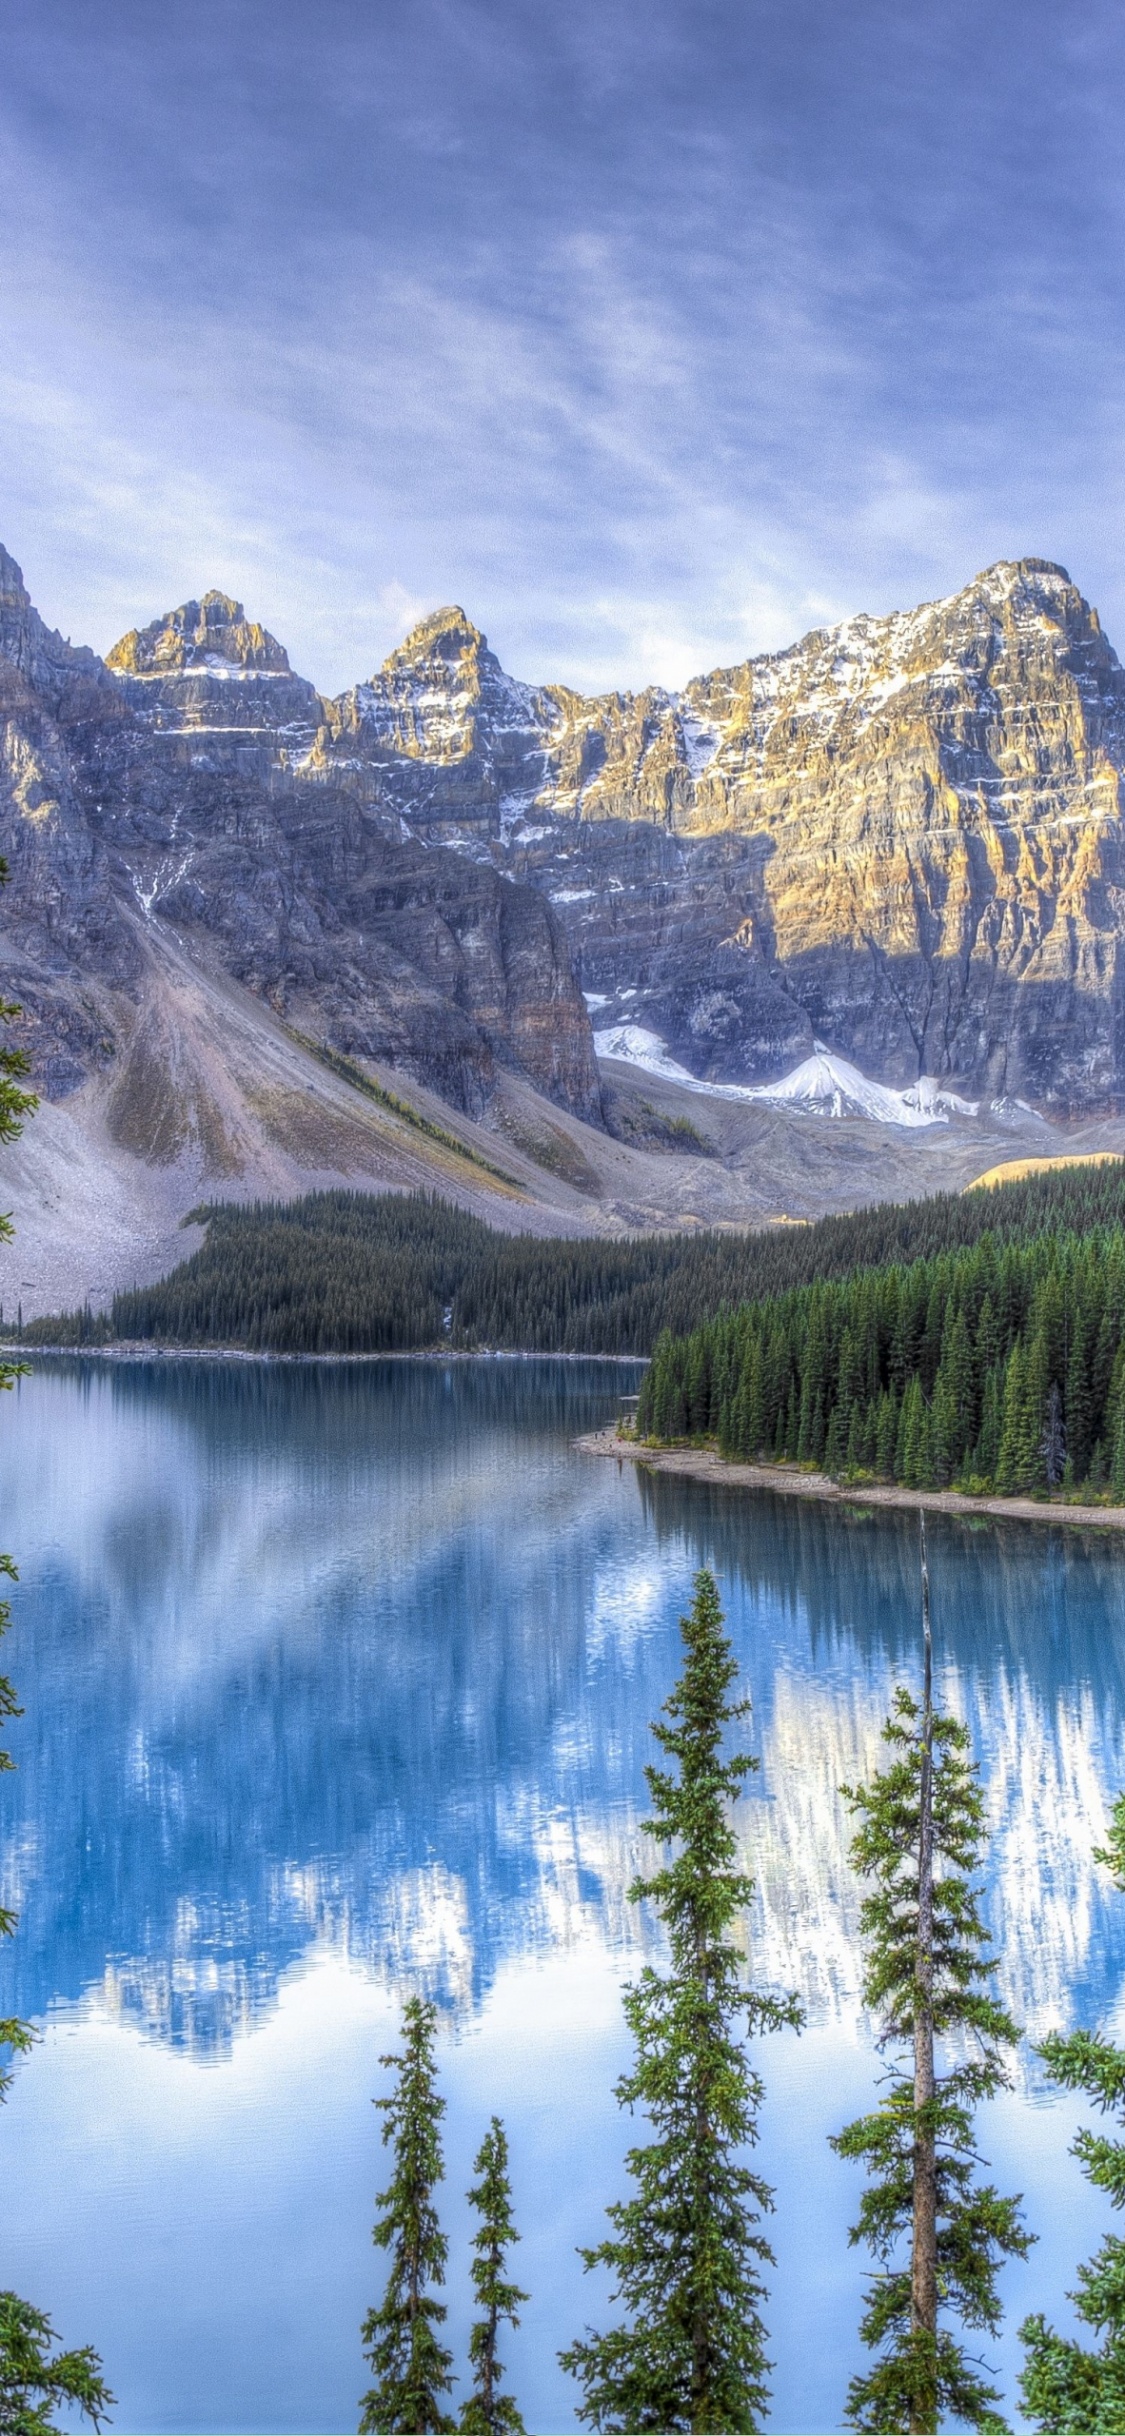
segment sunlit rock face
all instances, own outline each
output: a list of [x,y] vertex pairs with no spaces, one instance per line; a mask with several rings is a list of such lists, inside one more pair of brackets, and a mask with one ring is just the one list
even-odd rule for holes
[[[671,1045],[723,1078],[783,1068],[818,1035],[884,1080],[902,1083],[924,1072],[1060,1108],[1119,1104],[1121,1084],[1120,934],[1123,902],[1119,791],[1125,733],[1122,672],[1091,611],[1061,569],[1028,561],[995,568],[952,600],[888,619],[858,618],[776,655],[694,682],[682,696],[590,706],[573,716],[554,748],[555,801],[582,822],[548,864],[545,841],[531,841],[524,866],[564,898],[586,986],[612,995],[632,986]],[[632,845],[631,905],[624,919],[614,900],[622,820],[663,831],[641,859]],[[646,955],[638,892],[657,910]]]
[[808,1054],[816,1034],[884,1080],[902,1084],[925,1072],[997,1096],[1015,1093],[1056,1109],[1120,1106],[1122,1037],[1118,943],[1123,911],[1119,786],[1125,748],[1125,683],[1095,614],[1060,567],[1030,559],[996,566],[952,599],[886,618],[857,617],[777,653],[692,681],[679,696],[657,689],[585,699],[562,687],[514,684],[462,610],[443,611],[421,624],[374,678],[333,704],[314,761],[404,812],[417,832],[491,858],[546,890],[565,923],[585,987],[644,1017],[696,1071],[724,1079],[771,1077]]
[[362,793],[374,792],[431,837],[445,834],[462,846],[475,825],[486,848],[550,781],[550,763],[543,743],[555,721],[555,691],[525,686],[506,676],[486,640],[459,607],[440,610],[420,623],[373,677],[330,703],[321,765],[327,770],[346,768]]
[[507,1064],[578,1114],[598,1118],[600,1089],[582,990],[600,1000],[599,1028],[638,1021],[698,1078],[764,1083],[791,1071],[821,1042],[877,1081],[902,1089],[924,1075],[978,1100],[1014,1096],[1059,1113],[1125,1106],[1125,1037],[1119,945],[1125,908],[1119,791],[1125,760],[1125,677],[1090,608],[1062,569],[1034,559],[997,565],[952,599],[880,620],[862,616],[684,688],[584,698],[563,687],[514,681],[461,607],[426,617],[372,677],[330,702],[290,669],[284,647],[228,596],[214,591],[127,635],[103,662],[47,633],[10,558],[0,559],[0,681],[4,788],[0,841],[16,880],[3,913],[47,1088],[67,1090],[129,1019],[103,993],[136,990],[153,925],[173,924],[284,1015],[350,1053],[396,1063],[476,1111]]
[[293,761],[309,752],[322,719],[322,705],[314,687],[291,671],[284,647],[259,624],[247,619],[242,604],[214,590],[200,602],[191,601],[140,631],[127,634],[108,655],[106,666],[118,679],[130,717],[134,751],[144,742],[181,768],[199,768],[209,746],[214,766],[257,776],[265,783],[284,776]]

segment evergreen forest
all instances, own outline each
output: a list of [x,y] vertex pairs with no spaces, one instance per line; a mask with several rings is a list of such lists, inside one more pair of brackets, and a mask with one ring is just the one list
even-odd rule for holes
[[1053,1228],[1021,1240],[1010,1230],[990,1229],[974,1244],[759,1298],[680,1337],[662,1336],[644,1381],[638,1412],[638,1431],[658,1439],[713,1438],[728,1458],[783,1460],[822,1468],[836,1478],[887,1480],[914,1487],[1012,1495],[1076,1490],[1125,1500],[1125,1226],[1102,1223],[1083,1231]]
[[[709,1230],[630,1237],[561,1239],[503,1232],[431,1195],[320,1193],[287,1203],[210,1204],[190,1214],[207,1229],[205,1243],[158,1284],[117,1295],[107,1316],[80,1309],[7,1330],[27,1345],[134,1341],[292,1353],[376,1353],[437,1347],[648,1356],[664,1331],[693,1341],[680,1352],[662,1346],[657,1375],[667,1408],[649,1422],[661,1437],[720,1430],[722,1400],[682,1391],[701,1366],[727,1379],[736,1348],[757,1327],[744,1310],[697,1346],[693,1331],[740,1306],[780,1308],[780,1298],[877,1270],[886,1273],[885,1295],[915,1264],[938,1264],[991,1240],[985,1262],[1052,1232],[1068,1239],[1125,1228],[1125,1164],[1068,1168],[1007,1184],[754,1232]],[[918,1338],[923,1399],[930,1400],[942,1352],[927,1313],[921,1326],[888,1361],[896,1395],[896,1428]],[[1004,1310],[991,1303],[988,1370],[1007,1357],[1026,1316],[1005,1270]],[[812,1416],[800,1442],[809,1459],[825,1460],[830,1414],[826,1373],[818,1382],[822,1423]],[[786,1416],[803,1344],[800,1302],[791,1304],[789,1370],[776,1392]],[[1088,1417],[1072,1436],[1075,1465],[1090,1456],[1099,1437],[1110,1462],[1102,1405],[1095,1428]],[[829,1331],[844,1308],[838,1297],[824,1306]],[[776,1400],[760,1444],[777,1440]],[[725,1442],[745,1452],[745,1429],[735,1441],[728,1409]],[[867,1461],[877,1464],[877,1420]],[[843,1321],[833,1342],[838,1363]]]

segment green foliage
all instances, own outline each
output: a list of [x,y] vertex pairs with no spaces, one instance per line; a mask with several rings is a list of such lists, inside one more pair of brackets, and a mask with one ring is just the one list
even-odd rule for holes
[[[38,1098],[21,1087],[21,1078],[28,1073],[28,1062],[24,1053],[16,1047],[5,1045],[0,1048],[0,1144],[6,1144],[17,1138],[22,1130],[22,1119],[37,1108]],[[0,1023],[11,1023],[19,1018],[21,1010],[17,1004],[0,998]],[[3,1215],[0,1219],[0,1235],[9,1240],[12,1233],[11,1218]],[[0,857],[0,888],[8,883],[7,866]]]
[[366,2315],[361,2338],[375,2381],[361,2404],[360,2436],[390,2436],[399,2430],[415,2436],[454,2429],[455,2421],[443,2410],[441,2398],[451,2390],[452,2355],[439,2341],[437,2330],[448,2313],[431,2288],[444,2283],[448,2244],[439,2224],[433,2191],[443,2175],[439,2125],[446,2103],[436,2094],[433,2049],[436,2007],[412,1996],[403,2008],[404,2053],[381,2057],[382,2064],[398,2073],[393,2093],[375,2102],[384,2116],[382,2138],[393,2150],[393,2174],[377,2201],[382,2212],[373,2229],[373,2242],[390,2253],[390,2270],[383,2304]]
[[[847,2127],[832,2143],[840,2155],[864,2162],[870,2176],[850,2240],[866,2244],[878,2261],[861,2326],[863,2339],[879,2356],[871,2370],[851,2383],[845,2416],[853,2426],[883,2436],[895,2431],[935,2431],[943,2415],[988,2430],[1002,2429],[997,2393],[941,2318],[950,2313],[970,2330],[996,2332],[1000,2314],[995,2281],[1005,2255],[1024,2256],[1031,2242],[1020,2223],[1017,2202],[976,2181],[972,2110],[1009,2083],[1003,2050],[1019,2033],[988,1987],[996,1963],[981,1952],[987,1941],[972,1882],[984,1833],[982,1800],[964,1726],[943,1715],[932,1716],[932,1764],[928,1756],[924,1712],[905,1689],[898,1689],[884,1732],[891,1763],[868,1787],[842,1789],[859,1824],[851,1848],[856,1868],[873,1885],[860,1913],[867,1946],[863,1997],[880,2019],[880,2044],[918,2049],[919,2016],[932,2065],[933,2038],[952,2038],[957,2058],[919,2105],[917,2071],[894,2070],[877,2110]],[[919,2197],[930,2207],[935,2231],[937,2309],[933,2326],[919,2323],[913,2242]],[[927,1767],[932,1825],[932,1916],[923,1913],[923,1767]],[[921,2174],[929,2176],[929,2192],[918,2192]]]
[[724,1729],[747,1714],[749,1703],[728,1698],[737,1674],[713,1577],[701,1572],[690,1616],[681,1619],[686,1664],[654,1733],[671,1767],[646,1769],[655,1812],[643,1828],[666,1851],[664,1866],[630,1888],[631,1900],[652,1900],[667,1931],[671,1967],[665,1976],[647,1967],[625,2000],[637,2061],[617,2086],[620,2104],[644,2108],[653,2136],[626,2158],[636,2195],[609,2208],[612,2236],[583,2254],[588,2267],[608,2267],[625,2321],[605,2335],[591,2333],[560,2356],[585,2389],[578,2416],[599,2430],[756,2429],[768,2399],[762,2272],[773,2256],[758,2226],[773,2202],[770,2187],[741,2160],[756,2138],[763,2082],[748,2064],[738,2022],[756,2031],[799,2022],[797,2006],[750,1991],[742,1984],[742,1957],[730,1934],[754,1889],[735,1865],[737,1847],[728,1811],[756,1762],[744,1754],[721,1757]]
[[[661,1335],[642,1389],[637,1427],[642,1438],[715,1437],[723,1454],[739,1460],[794,1458],[839,1476],[880,1477],[925,1490],[955,1485],[1007,1495],[1044,1495],[1059,1488],[1125,1498],[1125,1225],[1092,1220],[1113,1205],[1091,1187],[1090,1195],[1020,1203],[1030,1235],[990,1228],[970,1246],[790,1289],[709,1320],[685,1336]],[[1084,1232],[1057,1224],[1065,1209],[1092,1222]]]
[[114,2399],[101,2375],[98,2355],[88,2347],[63,2353],[52,2350],[57,2338],[48,2317],[8,2291],[0,2294],[0,2436],[49,2436],[58,2424],[51,2414],[57,2406],[80,2410],[97,2428],[113,2407]]
[[[1090,2264],[1080,2268],[1074,2300],[1079,2317],[1103,2339],[1095,2350],[1056,2334],[1039,2314],[1028,2319],[1020,2330],[1027,2356],[1020,2382],[1027,2417],[1048,2436],[1118,2436],[1125,2423],[1125,2239],[1112,2235],[1106,2239]],[[1053,2080],[1062,2088],[1081,2091],[1103,2114],[1112,2112],[1125,2125],[1125,2051],[1096,2035],[1081,2030],[1071,2036],[1051,2035],[1039,2047]],[[1125,2142],[1083,2129],[1072,2146],[1090,2182],[1106,2192],[1113,2207],[1125,2205]],[[1095,1855],[1109,1867],[1119,1890],[1125,1892],[1125,1799],[1115,1804],[1109,1843]]]
[[[571,1241],[504,1233],[430,1195],[322,1193],[292,1203],[211,1204],[190,1214],[208,1228],[206,1244],[156,1286],[116,1297],[105,1337],[193,1345],[226,1344],[279,1352],[381,1352],[439,1345],[626,1355],[647,1355],[667,1330],[658,1377],[646,1393],[663,1399],[659,1416],[646,1405],[646,1427],[659,1437],[726,1428],[733,1452],[761,1446],[796,1455],[801,1411],[800,1338],[772,1300],[880,1265],[894,1270],[991,1239],[992,1259],[1044,1232],[1125,1226],[1125,1167],[1070,1169],[998,1188],[827,1218],[809,1227]],[[926,1343],[921,1384],[928,1399],[942,1340],[909,1298],[902,1319],[894,1312],[881,1375],[883,1405],[868,1374],[872,1347],[865,1315],[853,1329],[853,1403],[866,1438],[895,1431],[916,1341]],[[1005,1271],[971,1358],[986,1367],[981,1428],[999,1437],[995,1404],[1012,1335]],[[829,1419],[836,1305],[824,1306],[819,1375],[804,1418],[806,1439],[820,1459]],[[102,1342],[103,1322],[78,1312],[36,1322],[22,1332],[27,1344]],[[682,1352],[671,1343],[707,1323],[707,1398],[685,1414]],[[1112,1468],[1120,1435],[1120,1471],[1125,1495],[1125,1408],[1115,1392],[1102,1458]],[[758,1402],[734,1419],[751,1337],[759,1347]],[[1108,1341],[1096,1332],[1082,1359],[1105,1406]],[[765,1307],[774,1315],[764,1334],[738,1306]],[[1072,1429],[1081,1381],[1076,1373],[1065,1427]],[[916,1429],[913,1462],[927,1466],[930,1456]],[[982,1470],[996,1471],[997,1445]]]
[[68,1311],[29,1322],[13,1330],[0,1326],[0,1335],[14,1336],[20,1345],[33,1348],[39,1344],[78,1349],[104,1346],[114,1341],[115,1332],[109,1314],[94,1312],[88,1303]]
[[481,2221],[473,2242],[475,2255],[470,2273],[480,2314],[470,2334],[470,2359],[474,2380],[472,2392],[461,2409],[459,2426],[463,2436],[499,2436],[502,2430],[512,2436],[524,2436],[524,2422],[513,2399],[496,2391],[504,2372],[498,2356],[498,2336],[501,2323],[519,2324],[518,2309],[528,2296],[506,2275],[507,2251],[518,2238],[512,2218],[506,2135],[499,2117],[493,2116],[473,2168],[480,2179],[467,2194]]

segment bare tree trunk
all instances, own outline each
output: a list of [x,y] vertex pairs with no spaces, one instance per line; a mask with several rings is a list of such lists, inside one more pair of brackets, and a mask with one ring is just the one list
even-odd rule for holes
[[[933,1698],[929,1584],[924,1513],[920,1514],[920,1527],[924,1680],[921,1757],[918,1910],[914,2016],[914,2104],[916,2113],[932,2105],[935,2089],[933,1998],[934,1954],[933,1877]],[[935,2139],[931,2129],[916,2128],[914,2144],[911,2280],[911,2330],[937,2338],[937,2228]],[[926,2410],[919,2403],[912,2418],[912,2436],[929,2436],[936,2427],[936,2407]]]

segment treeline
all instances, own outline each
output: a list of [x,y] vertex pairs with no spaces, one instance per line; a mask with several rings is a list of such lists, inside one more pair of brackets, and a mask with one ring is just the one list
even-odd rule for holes
[[874,1477],[916,1488],[956,1487],[1005,1495],[1086,1488],[1125,1500],[1125,1228],[1118,1225],[1007,1242],[990,1230],[974,1248],[859,1273],[761,1300],[703,1325],[682,1338],[662,1337],[644,1381],[637,1419],[640,1433],[662,1439],[713,1436],[728,1457],[782,1459],[819,1466],[836,1477]]
[[401,1351],[439,1345],[585,1354],[646,1355],[664,1330],[683,1337],[724,1310],[783,1296],[813,1282],[940,1257],[991,1236],[999,1249],[1051,1230],[1078,1234],[1125,1225],[1125,1165],[1065,1169],[994,1189],[946,1195],[752,1233],[714,1230],[610,1240],[508,1235],[428,1194],[372,1196],[334,1190],[287,1203],[215,1204],[191,1213],[208,1228],[205,1244],[157,1285],[117,1295],[107,1317],[82,1310],[37,1321],[21,1332],[24,1343],[97,1343],[123,1339],[292,1353]]

